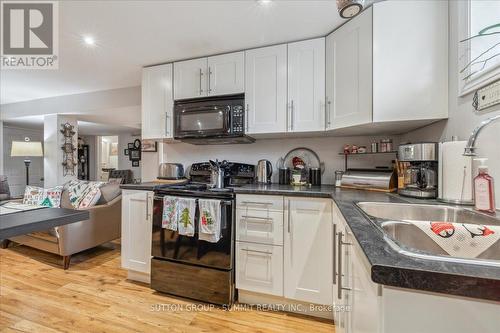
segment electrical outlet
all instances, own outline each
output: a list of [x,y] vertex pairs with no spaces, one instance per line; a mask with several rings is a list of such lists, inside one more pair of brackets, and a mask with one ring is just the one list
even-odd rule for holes
[[483,88],[478,90],[474,95],[473,100],[473,106],[476,111],[480,111],[500,103],[500,80],[499,80]]

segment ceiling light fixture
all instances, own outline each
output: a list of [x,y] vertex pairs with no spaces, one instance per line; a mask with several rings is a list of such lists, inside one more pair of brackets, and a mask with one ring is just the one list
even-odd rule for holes
[[95,46],[95,39],[91,36],[84,36],[83,39],[84,44],[88,46]]
[[262,5],[267,5],[271,3],[271,0],[257,0],[258,3]]
[[357,15],[363,10],[363,6],[364,0],[336,0],[337,6],[339,13],[342,18],[351,18]]

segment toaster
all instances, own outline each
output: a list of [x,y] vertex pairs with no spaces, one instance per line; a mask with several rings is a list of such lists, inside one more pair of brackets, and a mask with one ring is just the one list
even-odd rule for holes
[[184,168],[182,164],[178,163],[161,163],[159,167],[158,179],[165,179],[169,180],[180,179],[184,178]]

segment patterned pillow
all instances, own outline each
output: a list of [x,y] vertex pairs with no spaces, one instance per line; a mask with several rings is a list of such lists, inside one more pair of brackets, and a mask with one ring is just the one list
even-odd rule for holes
[[99,199],[101,195],[100,187],[106,183],[104,182],[90,182],[77,180],[73,180],[64,185],[68,190],[70,201],[74,208],[77,209],[90,207],[95,205]]
[[40,187],[32,186],[26,186],[25,192],[23,200],[23,204],[33,205],[38,206],[42,206],[58,208],[60,207],[63,186],[58,186],[51,188],[45,189]]

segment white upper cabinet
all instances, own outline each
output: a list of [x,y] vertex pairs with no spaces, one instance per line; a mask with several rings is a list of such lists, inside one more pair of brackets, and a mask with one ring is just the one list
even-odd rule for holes
[[288,44],[288,120],[288,132],[298,132],[321,131],[325,129],[325,37]]
[[287,99],[287,44],[273,46],[245,51],[245,87],[246,113],[246,132],[249,134],[266,133],[281,133],[286,131]]
[[174,98],[175,100],[208,96],[207,71],[207,57],[204,58],[196,59],[178,62],[174,62]]
[[142,139],[158,139],[173,138],[173,103],[172,80],[172,63],[159,66],[144,68],[142,74],[142,106],[141,110],[142,128]]
[[371,6],[358,16],[345,24],[326,38],[326,81],[327,117],[326,121],[327,129],[333,129],[353,126],[372,122],[372,11]]
[[244,52],[238,52],[234,53],[226,54],[210,57],[208,59],[208,95],[222,95],[244,93],[244,61],[245,59]]
[[333,302],[333,235],[332,212],[332,199],[298,198],[285,197],[286,209],[285,213],[284,262],[284,294],[286,298],[332,306]]
[[448,1],[417,1],[387,1],[376,3],[373,7],[373,122],[381,122],[448,118]]

